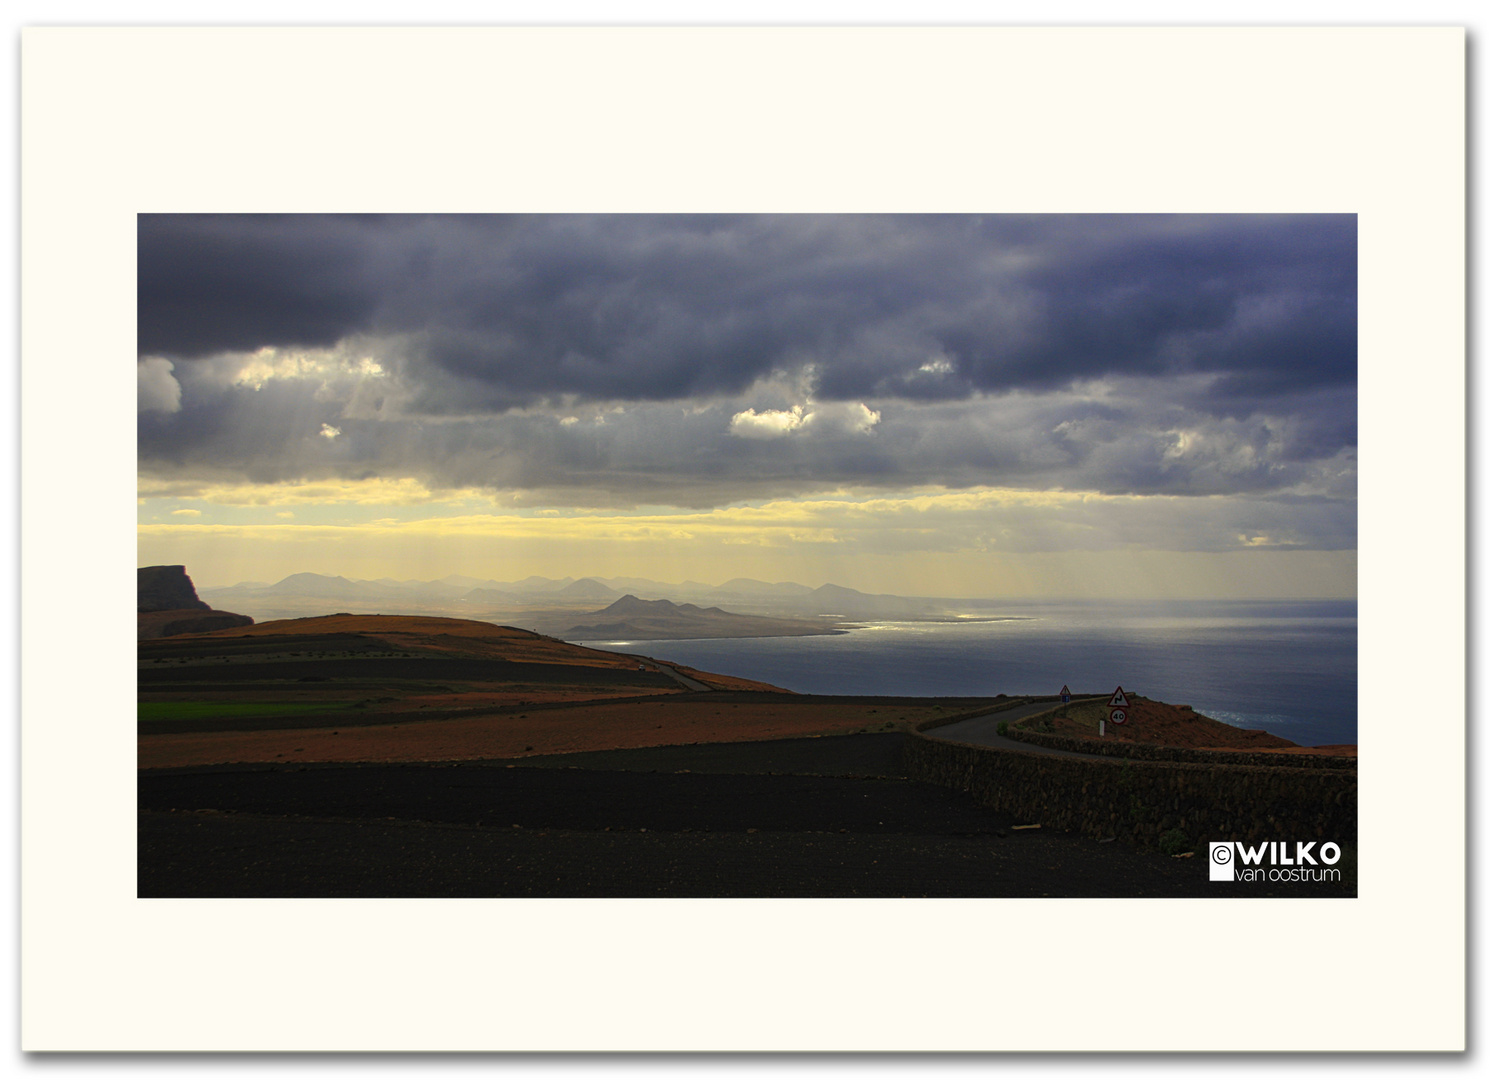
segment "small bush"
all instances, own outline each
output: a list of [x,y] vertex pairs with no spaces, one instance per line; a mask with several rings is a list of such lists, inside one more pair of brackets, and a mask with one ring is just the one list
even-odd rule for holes
[[1009,724],[1005,719],[998,722],[996,729],[998,735],[1002,736],[1006,736],[1009,728]]
[[1181,828],[1174,828],[1162,834],[1159,840],[1159,848],[1164,855],[1176,855],[1190,850],[1193,845],[1187,834]]

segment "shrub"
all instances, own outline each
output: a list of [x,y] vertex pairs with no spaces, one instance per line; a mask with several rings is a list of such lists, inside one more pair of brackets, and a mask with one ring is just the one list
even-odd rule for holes
[[1159,848],[1164,855],[1175,855],[1180,854],[1191,849],[1193,845],[1187,834],[1181,828],[1175,828],[1163,833],[1159,839]]
[[996,729],[998,735],[1002,736],[1006,736],[1009,728],[1009,724],[1005,719],[998,722]]

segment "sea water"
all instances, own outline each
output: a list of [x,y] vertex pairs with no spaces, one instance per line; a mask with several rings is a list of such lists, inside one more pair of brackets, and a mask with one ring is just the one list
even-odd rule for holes
[[595,647],[647,654],[660,660],[761,681],[803,693],[851,695],[972,696],[1055,694],[1066,684],[1076,693],[1111,693],[1117,685],[1156,700],[1188,705],[1208,716],[1243,728],[1260,728],[1303,745],[1357,743],[1357,604],[1348,601],[1283,603],[1178,602],[1163,604],[1087,603],[1011,604],[981,609],[953,622],[870,621],[843,635],[803,637],[583,643]]

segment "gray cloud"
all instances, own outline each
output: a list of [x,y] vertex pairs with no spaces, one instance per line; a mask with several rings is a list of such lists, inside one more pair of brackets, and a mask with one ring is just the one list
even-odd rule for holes
[[[277,378],[261,385],[222,382],[222,373],[200,364],[184,374],[183,399],[193,406],[175,414],[141,413],[138,438],[142,468],[159,474],[194,469],[266,482],[303,478],[416,476],[434,488],[538,489],[618,505],[657,501],[696,507],[850,486],[873,488],[1003,486],[1124,493],[1200,495],[1285,492],[1352,498],[1356,487],[1353,448],[1321,437],[1314,410],[1232,419],[1158,397],[1154,380],[1132,380],[1084,393],[1016,394],[959,401],[798,404],[748,395],[692,403],[631,402],[513,410],[497,416],[433,417],[384,407],[401,389],[373,390],[365,378]],[[1352,394],[1325,391],[1315,410],[1333,415],[1352,404]],[[741,431],[746,413],[767,430]]]
[[[1269,543],[1341,546],[1356,487],[1355,219],[1343,216],[1096,217],[808,216],[732,217],[144,217],[140,218],[140,465],[143,474],[190,487],[191,477],[259,481],[414,477],[434,488],[481,488],[582,505],[709,505],[830,490],[986,486],[1192,496],[1234,495],[1304,517],[1300,537],[1270,513]],[[1250,528],[1216,519],[1235,541]]]

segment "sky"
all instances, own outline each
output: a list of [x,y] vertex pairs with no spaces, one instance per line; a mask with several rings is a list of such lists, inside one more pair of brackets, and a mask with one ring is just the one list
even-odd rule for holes
[[184,563],[200,588],[313,572],[363,578],[634,576],[719,583],[738,576],[916,595],[1029,598],[1354,597],[1357,587],[1357,235],[1354,215],[782,215],[590,216],[141,215],[138,222],[138,529],[140,565]]

